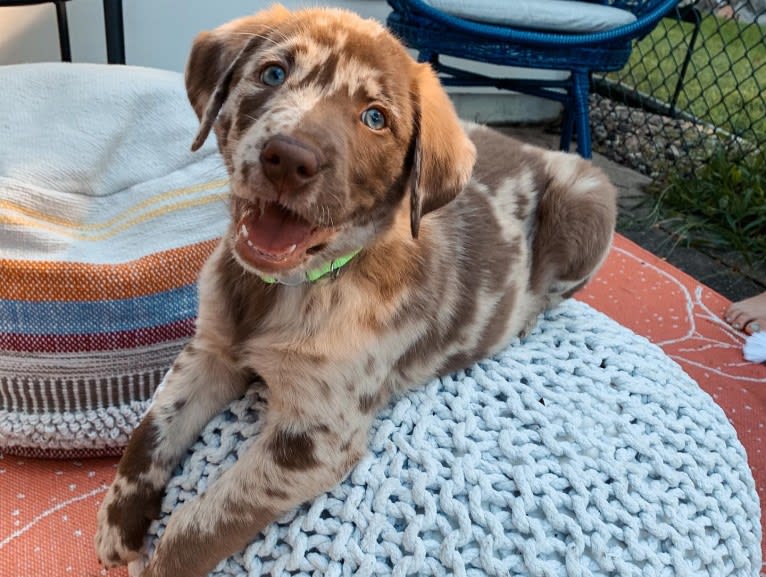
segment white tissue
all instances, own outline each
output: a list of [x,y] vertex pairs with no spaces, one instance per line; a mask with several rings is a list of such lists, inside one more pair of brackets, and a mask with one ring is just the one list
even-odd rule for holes
[[766,362],[766,332],[762,331],[748,337],[744,345],[743,350],[745,359],[752,362]]

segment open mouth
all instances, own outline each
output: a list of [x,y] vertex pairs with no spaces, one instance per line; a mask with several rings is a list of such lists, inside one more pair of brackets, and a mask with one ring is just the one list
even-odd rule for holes
[[277,272],[289,270],[301,264],[311,255],[322,249],[334,231],[330,228],[316,226],[286,207],[276,202],[262,200],[251,202],[239,199],[239,219],[237,225],[235,249],[240,257],[259,270],[266,272]]

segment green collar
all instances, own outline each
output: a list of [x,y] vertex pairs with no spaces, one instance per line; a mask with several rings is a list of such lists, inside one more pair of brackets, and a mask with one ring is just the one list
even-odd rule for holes
[[259,274],[259,276],[266,284],[282,284],[290,286],[294,286],[306,282],[314,282],[326,276],[339,270],[355,257],[361,251],[361,247],[360,249],[331,261],[318,268],[306,272],[300,277],[295,279],[283,280],[273,276]]

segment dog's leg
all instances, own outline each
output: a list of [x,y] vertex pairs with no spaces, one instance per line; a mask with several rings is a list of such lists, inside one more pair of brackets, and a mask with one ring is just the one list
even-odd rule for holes
[[119,466],[116,477],[105,497],[97,516],[96,549],[100,561],[108,567],[131,562],[139,556],[150,521],[158,517],[164,488],[174,468],[206,423],[228,403],[242,395],[248,383],[247,376],[239,373],[222,358],[195,348],[192,342],[178,357],[149,411],[133,434]]
[[364,452],[371,415],[360,417],[351,424],[340,414],[317,421],[313,418],[287,419],[270,408],[265,418],[264,428],[248,451],[201,496],[181,507],[172,514],[153,557],[140,577],[166,577],[171,576],[202,577],[208,574],[220,560],[244,548],[265,527],[281,515],[338,484],[346,475]]
[[611,243],[616,219],[616,192],[606,176],[587,162],[573,155],[558,153],[547,153],[556,160],[555,170],[551,168],[547,188],[542,193],[534,219],[533,263],[530,281],[532,291],[543,298],[546,308],[552,307],[584,287],[605,259]]

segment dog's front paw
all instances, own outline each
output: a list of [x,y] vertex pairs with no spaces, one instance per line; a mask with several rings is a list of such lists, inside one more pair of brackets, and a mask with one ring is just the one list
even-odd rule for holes
[[152,520],[159,516],[162,492],[151,489],[146,483],[130,481],[124,478],[118,477],[109,489],[97,515],[97,526],[95,538],[95,546],[97,555],[102,564],[108,567],[128,564],[139,559],[147,531]]
[[150,572],[145,572],[147,565],[147,561],[142,557],[140,557],[128,563],[128,573],[129,577],[150,577]]

